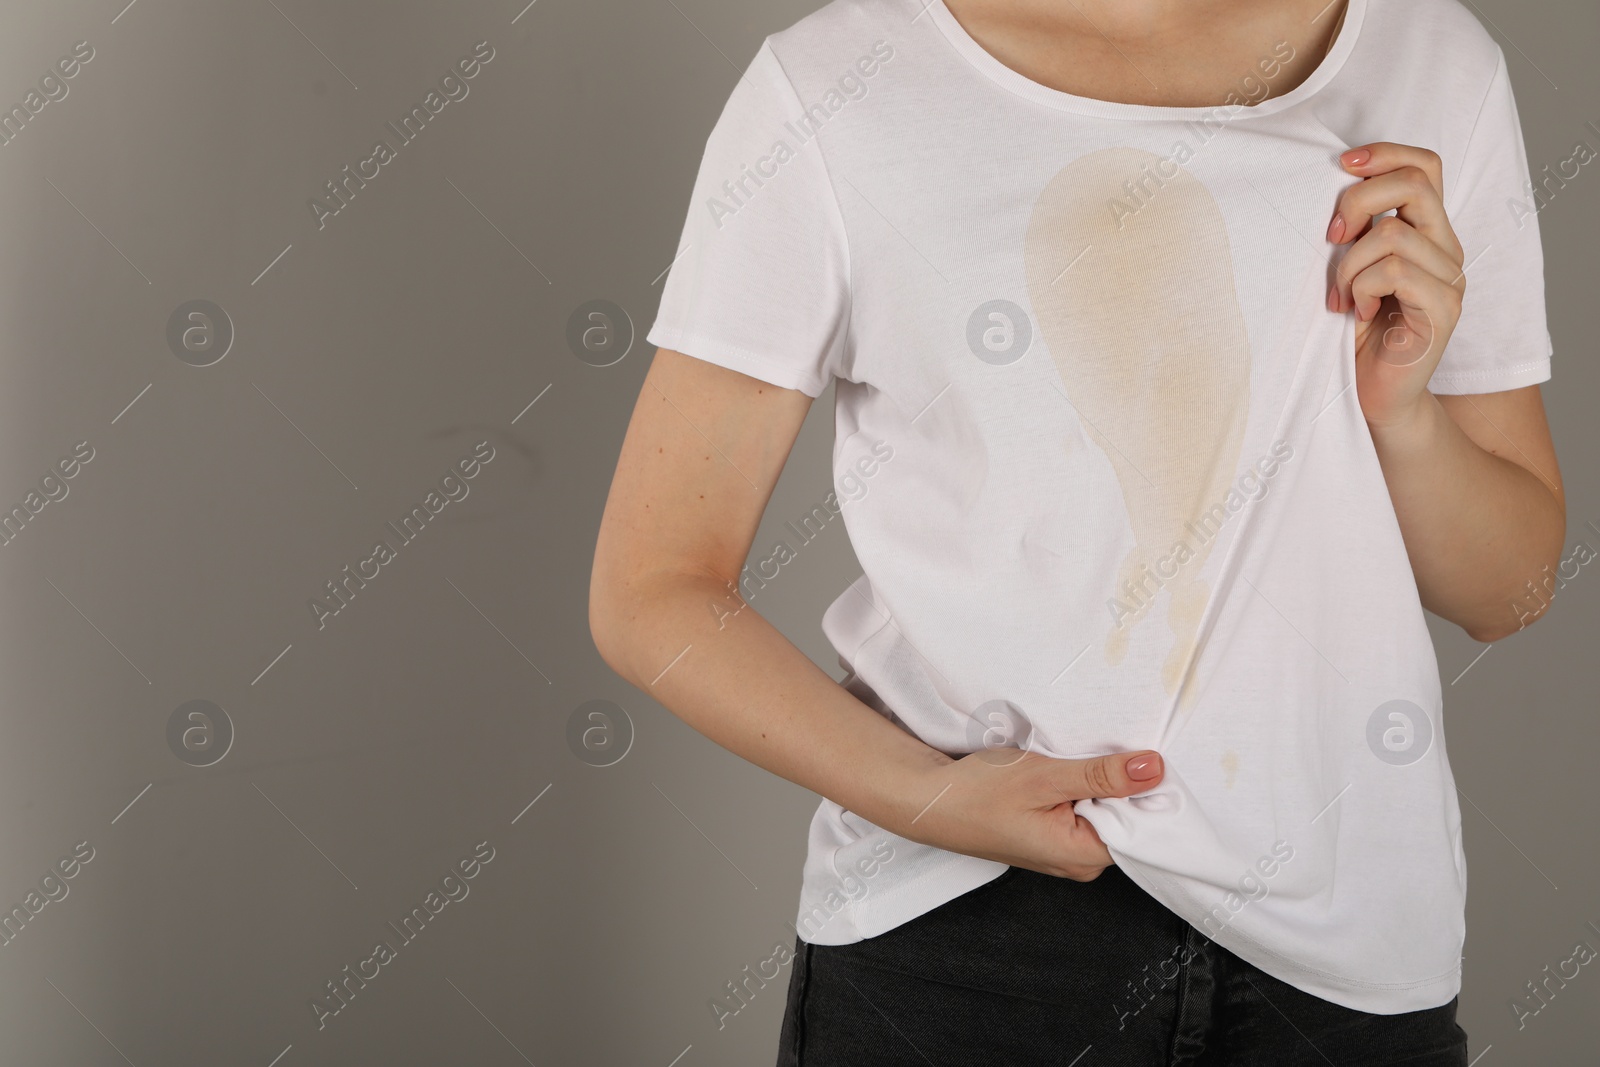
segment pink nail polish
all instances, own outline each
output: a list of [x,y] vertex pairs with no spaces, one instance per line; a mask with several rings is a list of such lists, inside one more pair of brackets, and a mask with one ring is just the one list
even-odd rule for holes
[[1327,240],[1331,243],[1340,243],[1344,236],[1345,228],[1345,224],[1341,213],[1336,213],[1330,223],[1327,233]]
[[1126,765],[1126,769],[1130,777],[1138,782],[1152,779],[1160,775],[1161,765],[1161,759],[1159,755],[1153,754],[1147,754],[1129,761]]
[[1371,158],[1371,151],[1363,148],[1349,151],[1343,154],[1342,158],[1347,165],[1352,166],[1359,166],[1364,164]]

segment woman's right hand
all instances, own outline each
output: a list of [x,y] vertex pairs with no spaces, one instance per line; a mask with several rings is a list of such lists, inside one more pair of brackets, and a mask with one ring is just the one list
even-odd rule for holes
[[1115,862],[1090,824],[1072,811],[1075,800],[1130,795],[1155,785],[1162,775],[1159,760],[1150,779],[1133,779],[1124,765],[1149,750],[1081,760],[1056,759],[1011,748],[986,749],[957,759],[933,748],[840,685],[730,588],[747,564],[763,514],[813,398],[669,349],[657,350],[622,446],[596,545],[590,596],[591,633],[606,664],[705,736],[734,753],[908,840],[1086,882]]
[[1073,803],[1080,799],[1129,796],[1156,786],[1165,772],[1160,755],[1148,750],[1084,759],[1060,759],[1013,749],[984,749],[956,759],[929,772],[927,781],[930,804],[898,833],[920,843],[1078,881],[1092,881],[1115,862],[1091,824],[1075,813]]

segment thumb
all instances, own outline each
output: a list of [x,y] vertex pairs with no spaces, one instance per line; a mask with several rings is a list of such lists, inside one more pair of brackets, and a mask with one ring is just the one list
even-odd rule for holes
[[1072,799],[1119,797],[1142,791],[1156,784],[1164,774],[1164,763],[1158,752],[1146,750],[1133,753],[1120,753],[1086,759],[1061,760],[1060,772],[1056,784]]

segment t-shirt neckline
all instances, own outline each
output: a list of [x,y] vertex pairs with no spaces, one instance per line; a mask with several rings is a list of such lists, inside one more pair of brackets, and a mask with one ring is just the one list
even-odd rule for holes
[[953,47],[974,68],[999,85],[1023,97],[1046,106],[1110,119],[1143,119],[1190,120],[1224,113],[1233,118],[1255,117],[1275,113],[1294,106],[1314,95],[1338,73],[1356,46],[1369,0],[1347,0],[1345,16],[1334,43],[1311,74],[1289,92],[1245,107],[1223,104],[1196,106],[1162,106],[1103,100],[1071,94],[1043,85],[1006,66],[969,35],[941,0],[927,0],[925,11]]

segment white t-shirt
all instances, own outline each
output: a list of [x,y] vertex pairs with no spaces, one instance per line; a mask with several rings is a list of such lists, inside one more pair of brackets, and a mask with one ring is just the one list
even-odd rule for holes
[[[1351,0],[1335,44],[1303,84],[1258,103],[1294,49],[1266,40],[1232,107],[1161,107],[1091,100],[1046,88],[1005,67],[968,36],[940,0],[837,0],[762,44],[712,131],[650,341],[814,397],[836,379],[835,483],[862,574],[822,618],[854,693],[930,745],[951,755],[1006,743],[1065,758],[1155,748],[1167,761],[1164,780],[1138,797],[1078,801],[1122,871],[1168,908],[1260,969],[1318,997],[1389,1015],[1444,1004],[1459,992],[1465,885],[1459,809],[1444,744],[1440,676],[1398,523],[1353,384],[1354,316],[1325,309],[1334,247],[1325,236],[1341,190],[1357,181],[1336,160],[1347,147],[1382,140],[1430,147],[1443,157],[1445,204],[1469,262],[1465,310],[1430,384],[1435,393],[1482,393],[1529,386],[1550,377],[1541,247],[1516,107],[1501,50],[1457,0]],[[1005,865],[913,843],[825,800],[812,821],[797,928],[813,944],[843,944],[878,935],[1000,875]]]

